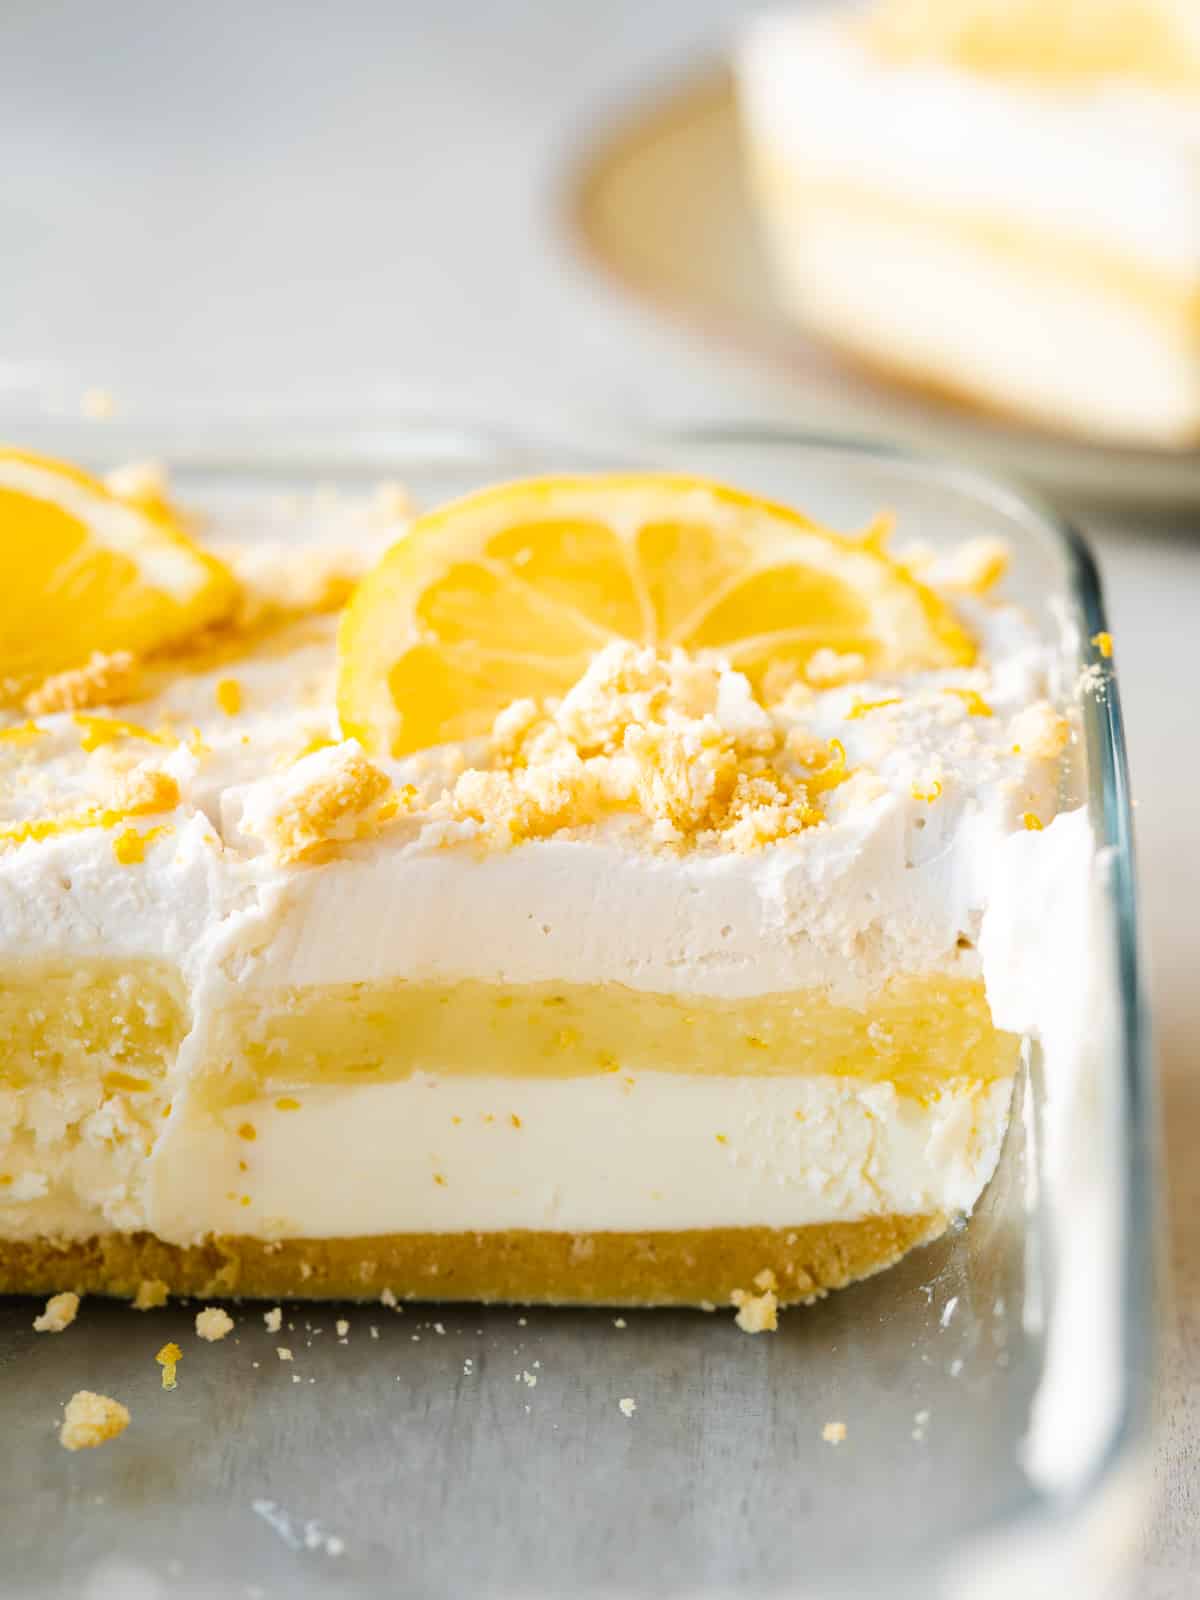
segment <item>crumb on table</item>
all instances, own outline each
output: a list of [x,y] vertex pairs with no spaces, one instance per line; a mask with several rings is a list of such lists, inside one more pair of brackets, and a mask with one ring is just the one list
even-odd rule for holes
[[60,1444],[69,1451],[94,1448],[121,1434],[130,1423],[130,1412],[123,1404],[107,1396],[81,1389],[67,1403],[59,1435]]
[[737,1307],[736,1324],[743,1332],[755,1334],[767,1331],[776,1331],[778,1324],[778,1302],[776,1294],[769,1288],[758,1296],[739,1289],[732,1291],[731,1301]]
[[822,1432],[822,1439],[829,1444],[838,1445],[847,1438],[847,1425],[841,1421],[830,1421],[825,1423]]
[[199,1337],[209,1342],[217,1342],[226,1337],[234,1327],[234,1321],[222,1307],[206,1307],[197,1314],[195,1320],[195,1331]]
[[34,1319],[33,1327],[36,1332],[61,1333],[75,1320],[80,1302],[80,1296],[72,1292],[62,1292],[48,1299],[43,1313]]

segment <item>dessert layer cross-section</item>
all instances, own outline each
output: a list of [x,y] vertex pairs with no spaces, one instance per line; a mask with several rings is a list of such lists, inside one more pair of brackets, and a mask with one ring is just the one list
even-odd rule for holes
[[[997,1162],[1021,1050],[1016,1024],[989,1003],[990,964],[1006,961],[1006,929],[988,925],[993,885],[1037,876],[1076,817],[1054,817],[1066,722],[1047,700],[1046,652],[1023,615],[988,596],[1004,553],[969,543],[948,556],[890,554],[885,523],[843,538],[755,498],[692,480],[646,475],[509,484],[412,519],[399,494],[317,506],[285,501],[250,538],[235,516],[191,531],[148,472],[117,475],[108,488],[48,462],[0,454],[0,534],[24,603],[2,602],[7,704],[0,732],[0,1290],[403,1297],[606,1303],[727,1303],[736,1290],[801,1302],[880,1268],[972,1209]],[[79,600],[101,580],[114,624]],[[20,565],[28,527],[42,529],[35,563]]]

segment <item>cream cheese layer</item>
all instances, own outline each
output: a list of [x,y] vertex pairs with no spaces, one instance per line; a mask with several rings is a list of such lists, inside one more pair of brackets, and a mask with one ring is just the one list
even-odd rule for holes
[[543,1081],[418,1075],[401,1083],[309,1088],[297,1107],[276,1096],[217,1113],[178,1100],[152,1155],[131,1138],[104,1159],[100,1138],[81,1154],[50,1146],[40,1152],[39,1181],[0,1208],[0,1232],[8,1238],[83,1238],[111,1230],[148,1230],[171,1244],[197,1244],[210,1234],[280,1239],[522,1229],[588,1232],[799,1225],[880,1215],[969,1212],[994,1167],[1007,1119],[1012,1080],[949,1089],[925,1104],[890,1086],[816,1077],[741,1079],[645,1074]]
[[[212,1119],[184,1114],[165,1136],[151,1176],[147,1209],[155,1231],[169,1240],[190,1244],[209,1232],[283,1238],[527,1229],[576,1232],[799,1225],[877,1215],[969,1212],[996,1163],[1011,1093],[1011,1082],[948,1091],[926,1106],[886,1085],[858,1086],[824,1078],[744,1079],[649,1075],[551,1081],[419,1077],[393,1085],[308,1090],[299,1110],[279,1110],[273,1102],[251,1103]],[[247,1125],[257,1128],[253,1142],[237,1136]]]

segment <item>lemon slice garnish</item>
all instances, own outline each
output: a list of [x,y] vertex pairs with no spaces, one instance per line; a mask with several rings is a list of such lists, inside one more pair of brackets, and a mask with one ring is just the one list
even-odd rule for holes
[[7,697],[88,660],[94,652],[128,651],[139,656],[171,644],[226,616],[237,602],[237,583],[221,563],[195,547],[165,512],[121,499],[97,480],[71,466],[22,451],[0,447],[0,677]]
[[498,485],[420,516],[360,585],[342,621],[339,646],[338,708],[344,732],[375,753],[401,754],[486,733],[497,713],[515,700],[561,694],[579,678],[596,652],[617,638],[657,647],[719,652],[757,683],[774,662],[802,667],[821,648],[861,657],[865,673],[970,664],[975,648],[945,603],[884,554],[876,541],[841,538],[785,507],[691,477],[646,474],[549,478]]

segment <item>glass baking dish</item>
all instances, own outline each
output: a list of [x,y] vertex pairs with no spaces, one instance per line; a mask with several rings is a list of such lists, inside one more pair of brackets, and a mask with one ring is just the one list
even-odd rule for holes
[[[313,416],[163,419],[161,411],[96,425],[27,416],[7,430],[25,444],[101,466],[148,456],[167,460],[179,496],[248,523],[280,492],[364,491],[382,477],[403,479],[421,504],[503,477],[550,470],[645,466],[697,471],[792,501],[834,526],[856,529],[884,505],[897,512],[900,541],[999,534],[1015,555],[1007,586],[1055,644],[1060,695],[1080,730],[1063,800],[1088,805],[1097,841],[1093,1025],[1079,1072],[1061,1076],[1032,1047],[1000,1167],[970,1223],[882,1275],[782,1318],[777,1336],[747,1339],[725,1314],[551,1310],[292,1306],[283,1315],[295,1362],[282,1365],[257,1307],[247,1303],[224,1344],[199,1345],[183,1304],[146,1314],[92,1300],[65,1338],[35,1337],[31,1301],[0,1302],[0,1595],[411,1596],[619,1594],[982,1597],[1118,1593],[1146,1514],[1156,1232],[1153,1092],[1136,934],[1126,765],[1116,684],[1089,641],[1105,624],[1096,572],[1083,542],[1025,499],[964,472],[865,446],[755,430],[690,431],[686,436],[540,435],[415,418],[354,424]],[[117,1446],[71,1457],[53,1441],[62,1403],[81,1386],[117,1395],[131,1406],[135,1423]],[[178,1390],[163,1395],[153,1353],[172,1337],[185,1349]],[[848,1438],[836,1449],[821,1439],[826,1421],[844,1421]],[[339,1315],[352,1324],[346,1345],[333,1329]]]

